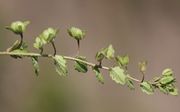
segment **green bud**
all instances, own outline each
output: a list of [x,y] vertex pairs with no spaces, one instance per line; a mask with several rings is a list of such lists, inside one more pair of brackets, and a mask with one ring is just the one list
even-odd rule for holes
[[11,25],[10,26],[6,26],[6,29],[10,30],[16,34],[21,34],[25,31],[28,24],[30,24],[30,22],[28,21],[23,22],[19,21],[18,21],[11,23]]
[[143,62],[139,62],[139,69],[141,72],[145,72],[147,68],[147,61],[141,61]]
[[44,44],[48,43],[52,41],[53,41],[53,40],[56,36],[58,32],[58,30],[53,28],[49,28],[45,30],[44,30],[40,36],[40,37],[43,41]]
[[68,29],[68,31],[69,35],[77,40],[82,40],[85,36],[85,31],[82,31],[81,29],[74,27],[72,27]]

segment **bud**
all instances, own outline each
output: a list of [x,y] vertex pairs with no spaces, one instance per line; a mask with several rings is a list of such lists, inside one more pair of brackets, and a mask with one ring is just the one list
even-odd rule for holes
[[49,28],[45,30],[44,30],[42,34],[41,33],[40,37],[43,41],[44,44],[45,42],[45,44],[50,42],[53,41],[53,40],[56,36],[58,32],[58,30],[53,28]]
[[146,73],[145,72],[147,68],[147,61],[141,61],[143,62],[139,62],[139,68],[140,72]]
[[69,35],[77,40],[82,40],[85,36],[85,31],[82,31],[81,29],[74,27],[72,27],[68,29],[68,31]]
[[28,24],[30,24],[30,22],[28,21],[23,22],[19,21],[18,21],[11,23],[11,25],[10,26],[6,26],[6,29],[10,30],[16,34],[21,34],[25,31]]

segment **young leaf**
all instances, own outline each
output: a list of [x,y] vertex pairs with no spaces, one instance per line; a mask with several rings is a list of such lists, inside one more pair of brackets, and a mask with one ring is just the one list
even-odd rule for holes
[[140,86],[141,90],[147,94],[149,95],[154,93],[154,89],[150,83],[145,81],[141,83]]
[[158,87],[161,92],[165,94],[168,94],[169,92],[167,88],[165,87],[167,86],[160,86]]
[[16,34],[21,34],[25,31],[27,26],[30,22],[28,21],[23,22],[21,21],[16,21],[12,23],[11,24],[10,26],[6,26],[6,29],[10,30]]
[[104,54],[107,59],[111,59],[115,57],[114,56],[115,51],[112,45],[110,45],[104,50]]
[[99,60],[99,62],[103,60],[105,56],[104,55],[101,51],[99,52],[97,52],[95,57],[98,62]]
[[127,55],[123,55],[125,56],[118,56],[115,58],[117,62],[120,66],[127,66],[129,63],[129,56]]
[[110,76],[112,79],[113,80],[117,83],[124,85],[126,82],[126,80],[127,76],[125,74],[123,69],[122,69],[118,66],[111,68],[109,72],[110,72]]
[[[87,64],[84,63],[79,61],[75,61],[75,66],[74,64],[75,70],[77,70],[79,72],[86,73],[88,70]],[[86,58],[81,56],[79,56],[75,58],[78,58],[79,60],[86,61]]]
[[[16,41],[13,45],[13,46],[7,49],[7,52],[20,53],[27,53],[28,52],[27,48],[28,48],[27,44],[24,42],[22,44],[19,49],[19,44],[18,46],[19,42],[20,41]],[[18,58],[22,58],[22,56],[12,55],[10,56],[16,59]]]
[[131,80],[127,78],[126,79],[126,83],[128,87],[132,90],[136,89],[135,88],[133,83],[132,80]]
[[32,61],[32,66],[33,64],[34,71],[37,77],[39,74],[39,70],[40,72],[38,61],[38,57],[31,57]]
[[14,50],[19,49],[18,47],[20,43],[20,41],[18,40],[16,40],[11,47],[10,47],[5,51],[10,52]]
[[72,27],[68,29],[68,32],[70,36],[77,40],[82,40],[85,36],[85,31],[81,30],[81,29],[74,27]]
[[173,72],[170,68],[166,68],[168,69],[163,70],[162,75],[165,76],[172,76],[173,74]]
[[166,76],[162,77],[159,81],[160,83],[164,85],[167,84],[168,84],[174,81],[175,80],[173,76]]
[[100,51],[96,53],[96,57],[95,57],[97,61],[102,61],[105,57],[106,59],[110,59],[114,58],[114,55],[115,51],[112,45],[107,46],[109,47],[103,49]]
[[104,84],[104,78],[97,66],[96,66],[92,68],[96,75],[96,79],[102,84]]
[[172,88],[174,89],[169,90],[169,94],[172,95],[177,96],[178,94],[178,89],[176,88]]
[[57,73],[61,76],[67,76],[67,71],[68,73],[67,68],[67,63],[65,59],[62,57],[64,56],[56,55],[52,58],[54,59],[54,64],[56,68],[55,68]]

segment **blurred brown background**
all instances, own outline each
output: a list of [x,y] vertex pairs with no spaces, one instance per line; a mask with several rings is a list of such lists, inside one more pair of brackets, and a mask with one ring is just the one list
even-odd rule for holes
[[[31,46],[32,45],[36,36],[49,26],[59,28],[60,32],[55,43],[58,48],[58,54],[68,55],[73,56],[76,52],[76,42],[66,34],[66,29],[72,26],[79,27],[87,31],[86,39],[83,40],[81,46],[81,55],[85,55],[91,62],[95,62],[94,57],[96,52],[103,47],[105,47],[111,43],[115,48],[117,54],[129,54],[131,59],[130,70],[135,77],[140,78],[137,68],[137,62],[145,59],[148,60],[148,70],[146,78],[147,80],[159,75],[163,69],[170,66],[175,71],[177,80],[177,86],[180,87],[180,68],[180,53],[178,49],[180,48],[180,0],[48,0],[0,0],[0,51],[4,50],[12,44],[17,39],[17,36],[10,32],[4,29],[4,25],[9,25],[12,21],[21,20],[29,20],[32,22],[25,33],[25,40],[28,42],[30,51],[39,52]],[[109,77],[107,72],[103,71],[105,78],[105,84],[101,85],[96,81],[94,73],[90,71],[86,74],[79,73],[73,70],[73,63],[69,62],[69,77],[59,77],[55,71],[52,61],[41,58],[40,61],[40,76],[36,77],[33,71],[30,59],[26,58],[20,60],[16,60],[6,56],[0,56],[0,112],[121,112],[180,112],[180,99],[178,95],[177,97],[165,95],[157,91],[154,95],[149,96],[141,92],[138,86],[135,91],[131,91],[126,87],[114,83]],[[51,47],[47,45],[45,53],[51,53]],[[108,66],[112,65],[106,61],[104,64]]]

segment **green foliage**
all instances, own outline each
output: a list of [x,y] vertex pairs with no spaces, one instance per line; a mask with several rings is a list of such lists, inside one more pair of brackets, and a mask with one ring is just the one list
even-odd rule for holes
[[123,55],[125,56],[116,56],[116,58],[115,58],[117,62],[119,65],[120,66],[127,66],[129,63],[129,56],[127,55]]
[[124,85],[126,82],[126,78],[127,78],[125,74],[123,68],[122,70],[119,66],[115,66],[117,67],[114,67],[109,70],[110,74],[110,76],[112,79],[113,80],[117,83],[120,84]]
[[141,83],[140,86],[141,90],[147,94],[150,95],[154,93],[154,89],[151,83],[145,81]]
[[106,48],[103,48],[101,51],[97,52],[95,57],[97,61],[102,61],[105,57],[106,59],[110,59],[114,58],[114,55],[115,51],[112,45],[110,45]]
[[33,64],[34,71],[37,76],[39,75],[39,70],[40,72],[38,61],[38,57],[31,57],[32,61],[32,66]]
[[128,87],[132,90],[134,90],[135,89],[133,81],[130,79],[126,78],[126,83]]
[[163,76],[172,76],[173,75],[173,71],[169,68],[165,69],[162,73]]
[[21,21],[15,21],[17,22],[12,22],[10,26],[6,26],[6,30],[7,29],[15,33],[16,34],[22,34],[26,29],[26,27],[31,23],[28,21],[23,22]]
[[61,76],[67,76],[68,71],[67,70],[67,63],[63,56],[57,55],[53,57],[54,61],[54,64],[56,68],[56,72]]
[[[175,87],[175,82],[176,78],[174,77],[174,73],[171,68],[164,69],[160,76],[156,77],[151,80],[145,80],[145,75],[144,75],[147,69],[147,61],[143,61],[139,63],[139,70],[143,75],[141,80],[135,78],[130,75],[128,69],[129,60],[129,56],[127,55],[122,55],[115,56],[115,51],[112,45],[111,44],[105,48],[101,49],[100,51],[96,53],[95,59],[100,64],[95,64],[87,61],[86,57],[84,56],[79,56],[79,52],[80,42],[85,36],[85,31],[82,30],[78,28],[74,27],[69,28],[67,32],[71,37],[77,40],[78,44],[78,56],[74,57],[60,55],[56,55],[56,50],[54,42],[58,32],[58,30],[50,27],[46,29],[40,34],[35,39],[34,47],[41,50],[41,53],[32,53],[28,52],[27,48],[27,44],[23,41],[23,33],[26,29],[27,25],[31,22],[27,21],[25,22],[17,21],[12,23],[9,27],[5,27],[16,34],[19,34],[21,37],[21,41],[15,41],[15,43],[9,48],[4,52],[0,52],[0,55],[9,55],[14,58],[20,58],[27,57],[31,58],[35,74],[38,76],[40,71],[38,62],[39,58],[40,57],[49,58],[53,60],[55,67],[56,72],[61,76],[67,76],[68,71],[67,66],[67,60],[70,60],[75,62],[74,66],[75,70],[79,72],[86,73],[88,70],[88,66],[92,67],[92,71],[96,74],[96,79],[102,84],[104,84],[104,78],[102,72],[101,74],[101,69],[108,70],[110,76],[112,80],[118,84],[124,85],[128,86],[131,90],[135,89],[134,82],[137,82],[143,92],[149,95],[154,93],[155,89],[159,89],[159,91],[165,94],[175,95],[174,96],[178,95],[178,90],[176,86]],[[44,45],[48,44],[50,42],[54,49],[54,53],[53,55],[49,54],[42,54]],[[110,61],[115,61],[116,65],[112,67],[107,67],[102,65],[103,58],[104,59],[106,59]]]
[[[75,70],[77,70],[79,72],[86,73],[88,71],[87,64],[84,63],[80,61],[75,61],[75,66],[74,64]],[[82,56],[77,56],[76,58],[83,61],[86,61],[86,58]]]
[[80,29],[75,27],[72,27],[68,29],[68,34],[73,38],[77,40],[82,40],[85,36],[85,31],[84,31]]
[[94,66],[96,67],[92,67],[92,69],[95,73],[96,75],[96,79],[102,84],[104,84],[104,78],[98,67],[99,66]]

